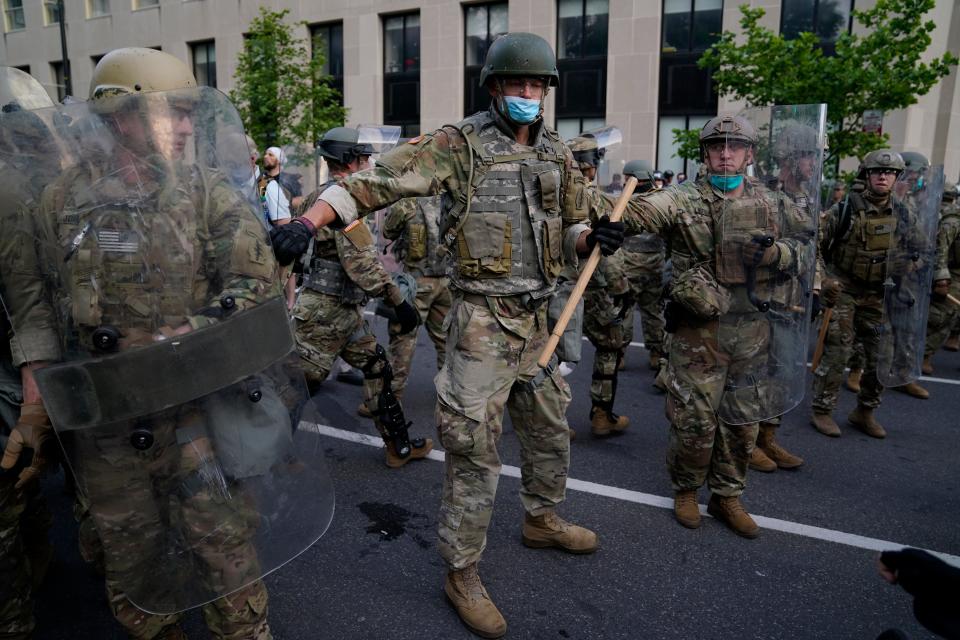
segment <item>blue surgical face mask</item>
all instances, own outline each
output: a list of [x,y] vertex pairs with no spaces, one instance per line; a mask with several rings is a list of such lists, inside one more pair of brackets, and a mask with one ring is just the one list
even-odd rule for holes
[[502,98],[506,111],[506,116],[512,121],[519,124],[529,124],[535,121],[540,111],[540,99],[528,99],[517,96],[503,96]]
[[923,177],[919,177],[916,182],[916,183],[913,190],[917,192],[923,189],[924,184]]
[[737,175],[730,176],[724,175],[711,175],[709,178],[711,184],[718,189],[725,192],[735,190],[740,186],[743,180],[743,175]]

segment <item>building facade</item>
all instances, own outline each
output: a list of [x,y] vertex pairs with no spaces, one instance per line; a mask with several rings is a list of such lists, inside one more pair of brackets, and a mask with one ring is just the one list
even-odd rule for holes
[[[488,43],[506,31],[529,31],[544,37],[557,51],[562,85],[547,98],[545,117],[567,138],[597,126],[616,125],[623,131],[624,143],[610,152],[606,178],[630,159],[646,159],[661,169],[692,172],[696,169],[675,156],[672,128],[698,128],[715,113],[739,108],[720,99],[712,89],[709,74],[696,67],[696,60],[723,29],[737,30],[741,0],[522,0],[471,2],[429,0],[63,0],[73,94],[85,97],[95,63],[108,51],[123,46],[158,47],[188,62],[200,82],[229,91],[246,29],[262,4],[290,11],[290,20],[307,22],[300,33],[324,52],[333,82],[342,92],[349,125],[378,122],[400,125],[407,136],[455,122],[489,103],[487,92],[476,84]],[[960,92],[956,68],[913,107],[885,114],[882,125],[896,149],[920,151],[945,168],[950,179],[960,175]],[[0,62],[30,72],[57,98],[65,94],[58,13],[56,0],[3,0],[4,34]],[[828,49],[832,40],[849,27],[851,6],[865,7],[876,0],[750,0],[749,4],[766,8],[766,26],[786,32],[815,31]],[[937,25],[927,57],[960,50],[960,5],[952,0],[939,0],[931,18]]]

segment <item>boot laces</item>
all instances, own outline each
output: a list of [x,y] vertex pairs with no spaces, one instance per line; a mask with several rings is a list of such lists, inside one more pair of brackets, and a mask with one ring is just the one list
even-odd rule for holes
[[486,596],[476,568],[460,572],[460,578],[464,589],[464,593],[472,600],[480,599]]
[[726,512],[731,515],[734,515],[742,513],[746,514],[746,511],[737,497],[733,497],[723,499],[723,506]]

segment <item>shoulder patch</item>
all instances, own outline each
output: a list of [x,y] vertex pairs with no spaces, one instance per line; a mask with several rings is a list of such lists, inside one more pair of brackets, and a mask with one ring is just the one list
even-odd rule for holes
[[356,249],[363,249],[371,246],[375,243],[369,228],[362,219],[356,219],[341,231]]
[[421,134],[411,139],[408,142],[408,144],[416,144],[423,140],[425,135]]

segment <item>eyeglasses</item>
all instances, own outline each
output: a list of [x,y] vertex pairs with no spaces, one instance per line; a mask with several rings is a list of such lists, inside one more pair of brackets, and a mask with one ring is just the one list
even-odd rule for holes
[[712,142],[705,144],[705,147],[708,152],[714,154],[721,153],[726,148],[733,152],[738,152],[747,149],[750,145],[742,141],[732,140],[727,141],[722,141]]
[[878,176],[895,176],[899,173],[896,169],[888,168],[874,168],[869,170],[869,175]]
[[504,78],[502,81],[503,88],[512,92],[521,93],[526,87],[532,93],[540,92],[541,93],[545,90],[547,85],[544,80],[535,78]]

